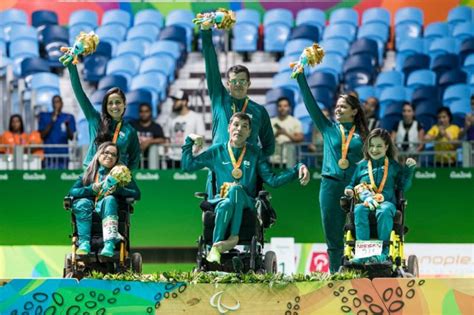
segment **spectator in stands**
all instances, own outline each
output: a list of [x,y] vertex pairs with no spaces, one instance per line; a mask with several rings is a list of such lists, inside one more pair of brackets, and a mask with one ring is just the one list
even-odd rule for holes
[[303,141],[304,137],[302,125],[299,120],[290,115],[291,109],[290,101],[285,97],[277,99],[277,106],[278,116],[271,119],[271,122],[276,143],[275,154],[271,156],[270,161],[275,164],[281,167],[285,164],[293,165],[296,159],[296,152],[294,146],[288,144],[295,144]]
[[44,144],[59,145],[63,145],[63,147],[46,147],[45,149],[46,157],[43,164],[43,167],[49,169],[62,169],[67,168],[69,159],[68,156],[69,151],[67,145],[69,140],[73,140],[76,129],[74,116],[70,114],[62,112],[63,104],[61,96],[55,95],[52,99],[53,112],[44,113],[40,113],[39,118],[39,125],[38,129],[41,134]]
[[174,116],[171,120],[166,135],[169,139],[170,143],[170,147],[168,155],[167,168],[181,168],[181,147],[185,141],[186,135],[192,134],[204,135],[205,131],[204,121],[202,115],[201,115],[188,108],[189,99],[187,93],[182,90],[178,90],[175,94],[170,96],[173,100],[173,109]]
[[471,112],[466,115],[465,120],[465,124],[463,130],[463,135],[467,141],[474,141],[474,114],[473,116],[474,110],[474,95],[472,96],[471,97]]
[[377,117],[379,108],[379,104],[378,100],[374,97],[369,97],[364,104],[364,107],[363,107],[367,121],[368,126],[368,130],[370,131],[376,128],[378,128],[380,123]]
[[[13,146],[18,145],[38,145],[42,144],[42,140],[39,131],[34,131],[29,134],[25,132],[24,124],[21,115],[15,114],[10,117],[8,131],[5,131],[0,138],[0,144],[3,144],[0,147],[0,153],[13,154]],[[32,148],[31,151],[25,151],[28,153],[32,153],[38,155],[40,155],[43,159],[44,153],[42,148]]]
[[88,98],[82,88],[77,68],[73,63],[68,63],[67,67],[75,96],[89,124],[89,132],[91,141],[87,155],[83,162],[85,168],[91,161],[97,150],[97,148],[102,142],[111,141],[118,145],[120,153],[120,162],[132,170],[138,169],[140,165],[140,156],[141,150],[136,130],[130,124],[122,119],[125,112],[126,100],[124,92],[120,89],[116,87],[109,89],[103,98],[101,112],[96,111]]
[[[323,136],[317,127],[313,126],[312,127],[312,136],[311,140],[312,144],[308,145],[308,148],[310,152],[317,152],[317,148],[323,146]],[[323,114],[328,120],[332,120],[330,115],[330,111],[326,108],[322,108],[321,110]]]
[[[457,144],[450,143],[458,140],[460,135],[460,129],[457,125],[451,124],[452,116],[450,109],[447,107],[441,107],[437,113],[438,123],[431,128],[427,133],[425,137],[425,141],[435,141],[435,145],[434,147],[435,151],[443,151],[443,153],[439,153],[435,155],[435,162],[443,166],[454,166],[456,163],[456,151]],[[447,151],[453,151],[451,152],[445,152]]]
[[131,125],[135,128],[137,132],[140,145],[144,158],[144,167],[148,168],[149,150],[150,145],[157,144],[162,144],[166,142],[162,127],[158,123],[153,122],[152,117],[152,112],[151,105],[147,103],[144,103],[139,105],[139,111],[140,119],[136,121],[131,122]]
[[402,120],[400,120],[396,128],[393,130],[391,135],[397,146],[400,152],[407,152],[411,153],[420,152],[424,149],[424,144],[423,142],[425,134],[422,124],[415,119],[413,106],[408,102],[403,105],[402,114]]

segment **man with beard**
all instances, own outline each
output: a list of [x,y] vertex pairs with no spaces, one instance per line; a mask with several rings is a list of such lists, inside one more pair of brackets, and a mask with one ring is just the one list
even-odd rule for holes
[[169,138],[170,144],[170,148],[168,152],[167,167],[168,169],[173,168],[180,168],[181,164],[181,147],[185,142],[186,135],[191,134],[197,134],[202,135],[205,133],[205,129],[203,117],[197,113],[189,109],[188,104],[189,101],[187,93],[182,90],[178,90],[174,95],[170,96],[173,100],[173,108],[172,106],[173,115],[166,132],[166,136]]
[[139,120],[131,122],[131,124],[137,132],[140,144],[140,147],[143,153],[144,168],[148,168],[149,150],[150,145],[157,144],[162,144],[166,142],[166,140],[161,126],[152,120],[152,114],[151,105],[147,103],[141,103],[139,109]]

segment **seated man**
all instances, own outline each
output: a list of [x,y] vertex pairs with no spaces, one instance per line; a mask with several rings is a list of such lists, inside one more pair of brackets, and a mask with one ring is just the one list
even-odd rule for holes
[[[238,111],[230,119],[228,130],[230,140],[226,143],[216,144],[198,156],[193,156],[192,151],[193,143],[200,147],[203,141],[202,136],[192,134],[187,137],[182,149],[182,157],[181,166],[184,171],[193,171],[207,167],[216,174],[216,183],[220,190],[220,194],[208,201],[216,205],[215,227],[213,234],[213,246],[207,257],[208,262],[220,262],[220,254],[233,248],[238,242],[243,209],[248,208],[255,209],[256,186],[257,176],[261,177],[263,181],[272,187],[278,187],[299,177],[301,185],[306,185],[309,181],[309,172],[306,166],[299,163],[292,168],[275,175],[272,171],[266,159],[258,146],[250,144],[246,142],[251,132],[251,121],[248,115]],[[224,240],[225,234],[230,224],[230,236],[228,240]]]

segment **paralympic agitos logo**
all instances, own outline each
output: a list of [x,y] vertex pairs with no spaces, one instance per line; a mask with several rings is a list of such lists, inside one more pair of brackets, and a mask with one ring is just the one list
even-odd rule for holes
[[220,291],[211,296],[210,300],[210,304],[213,308],[217,308],[217,309],[221,315],[222,314],[229,312],[227,311],[235,311],[239,309],[240,307],[240,302],[236,300],[236,304],[232,306],[225,305],[222,301],[222,296],[224,293],[224,291]]

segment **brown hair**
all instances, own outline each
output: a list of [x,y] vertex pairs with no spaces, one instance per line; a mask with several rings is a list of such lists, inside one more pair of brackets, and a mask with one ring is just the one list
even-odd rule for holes
[[363,150],[364,159],[369,160],[370,156],[368,152],[369,150],[370,141],[374,138],[376,137],[380,137],[388,147],[387,150],[386,155],[389,159],[393,159],[396,160],[397,156],[397,150],[395,145],[394,144],[390,134],[386,129],[378,128],[374,128],[369,134],[366,139],[364,143]]
[[351,94],[343,94],[339,96],[341,97],[340,98],[344,99],[347,104],[353,109],[357,109],[357,113],[354,118],[354,123],[360,136],[361,136],[364,141],[367,136],[369,131],[368,130],[367,121],[363,110],[362,109],[361,104],[358,97],[355,96]]
[[249,128],[251,128],[251,122],[250,115],[249,117],[246,113],[240,112],[235,112],[231,117],[229,121],[229,126],[235,118],[238,118],[240,120],[244,120],[248,122],[249,124]]
[[[112,140],[112,136],[110,130],[111,124],[113,119],[110,115],[107,110],[107,106],[110,95],[115,94],[119,94],[123,101],[126,107],[126,98],[124,92],[119,88],[115,87],[108,90],[104,96],[102,103],[101,112],[101,119],[98,132],[94,142],[97,146],[104,142]],[[125,113],[125,109],[124,111],[123,115]]]
[[116,148],[117,152],[117,156],[115,165],[119,163],[120,157],[120,152],[118,146],[114,143],[110,141],[108,141],[99,145],[97,151],[89,164],[84,172],[84,174],[82,178],[82,183],[85,185],[89,185],[95,182],[95,177],[99,169],[100,165],[99,160],[99,156],[105,151],[107,147],[112,146]]

